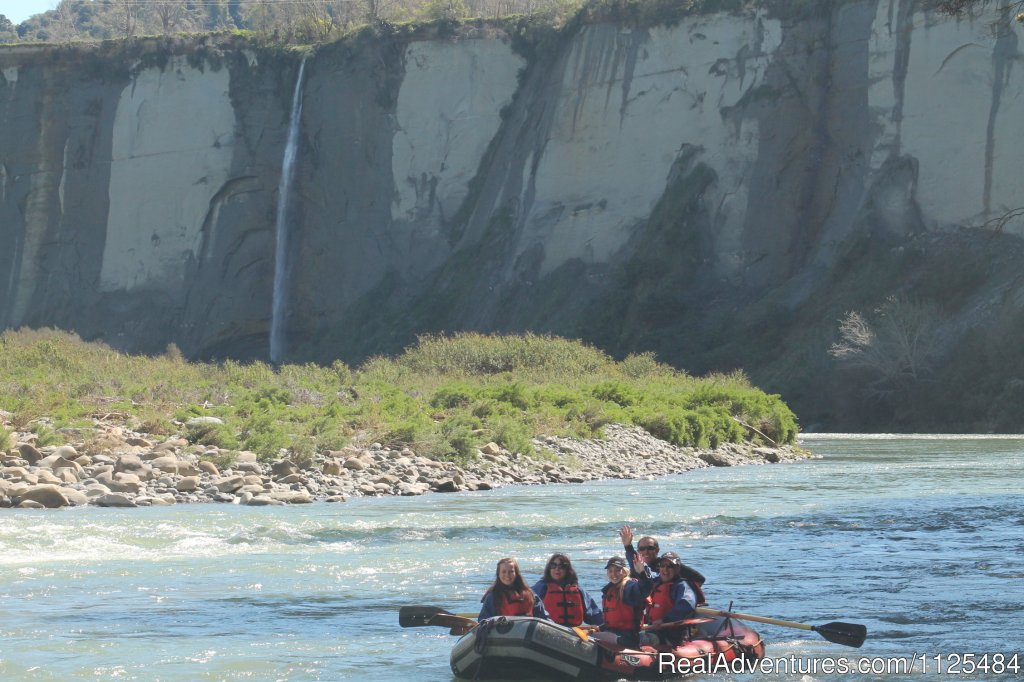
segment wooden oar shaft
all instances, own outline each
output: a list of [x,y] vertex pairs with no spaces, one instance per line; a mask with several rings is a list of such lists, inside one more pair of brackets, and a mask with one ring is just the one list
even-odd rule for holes
[[725,611],[704,607],[697,607],[695,612],[705,615],[710,615],[724,617],[730,617],[750,621],[776,625],[780,626],[812,631],[814,630],[814,626],[807,624],[742,613]]

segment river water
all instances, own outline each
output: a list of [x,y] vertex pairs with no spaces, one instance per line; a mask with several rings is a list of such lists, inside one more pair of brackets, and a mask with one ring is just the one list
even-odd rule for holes
[[[830,644],[814,633],[760,625],[771,658],[797,668],[789,674],[716,675],[710,679],[781,680],[945,679],[965,654],[988,655],[989,670],[955,676],[966,679],[1024,679],[1024,438],[816,437],[803,444],[822,457],[798,464],[701,470],[653,481],[622,481],[510,488],[486,492],[404,498],[355,499],[345,503],[269,508],[205,505],[127,510],[84,508],[56,511],[0,510],[0,680],[384,680],[451,681],[447,655],[456,639],[440,628],[399,629],[397,611],[404,604],[435,604],[456,612],[474,611],[500,556],[517,556],[532,583],[551,551],[571,554],[584,587],[596,592],[603,583],[603,559],[621,552],[616,530],[623,521],[659,538],[663,551],[674,550],[709,577],[706,588],[711,606],[815,624],[839,621],[864,623],[870,636],[861,650]],[[879,674],[824,674],[820,668],[838,656],[874,668]],[[1018,658],[1020,673],[995,674],[995,654]]]

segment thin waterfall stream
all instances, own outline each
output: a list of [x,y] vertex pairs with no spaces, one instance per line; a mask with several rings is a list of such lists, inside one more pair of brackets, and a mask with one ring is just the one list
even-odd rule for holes
[[290,260],[288,256],[289,236],[289,202],[298,148],[299,129],[301,125],[303,76],[306,60],[305,56],[300,64],[293,96],[286,143],[278,192],[278,202],[276,215],[274,279],[272,297],[272,311],[270,337],[270,360],[274,363],[280,362],[285,353],[285,308],[287,303],[290,272]]

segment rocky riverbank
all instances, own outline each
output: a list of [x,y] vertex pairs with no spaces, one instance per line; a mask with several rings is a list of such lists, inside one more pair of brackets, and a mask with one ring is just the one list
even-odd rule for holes
[[482,490],[513,484],[573,483],[606,478],[648,479],[705,467],[786,462],[809,457],[809,453],[790,446],[775,448],[728,444],[712,451],[675,447],[636,427],[608,425],[605,440],[579,440],[554,436],[535,440],[537,456],[516,455],[490,443],[483,447],[474,461],[463,466],[418,456],[410,449],[394,450],[377,443],[304,457],[261,462],[252,452],[231,453],[189,443],[181,437],[155,437],[118,426],[98,424],[88,439],[59,446],[39,447],[34,433],[14,432],[14,447],[0,454],[0,508],[46,508],[88,505],[108,507],[130,507],[202,502],[266,505],[310,503],[318,499],[339,503],[352,496],[404,495]]

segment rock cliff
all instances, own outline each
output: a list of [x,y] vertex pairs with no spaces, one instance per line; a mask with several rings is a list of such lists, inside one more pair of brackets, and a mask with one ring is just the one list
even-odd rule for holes
[[[419,333],[456,330],[543,331],[584,338],[616,354],[648,350],[692,372],[744,368],[760,385],[783,393],[809,427],[1022,430],[1024,402],[1022,220],[992,222],[1024,202],[1020,26],[956,20],[924,10],[913,0],[849,0],[821,3],[761,3],[739,11],[673,16],[661,23],[622,16],[583,17],[556,33],[512,23],[369,31],[306,54],[289,235],[283,327],[287,360],[354,360],[399,349]],[[269,353],[279,179],[301,55],[210,37],[185,42],[154,39],[89,47],[0,47],[0,326],[60,326],[132,351],[158,352],[175,342],[188,357],[266,358]],[[845,312],[859,309],[869,318],[892,295],[929,314],[930,350],[914,377],[878,383],[879,367],[846,368],[827,354]]]

